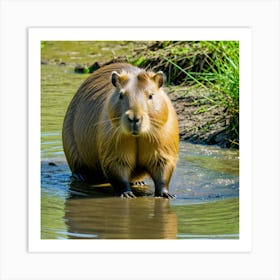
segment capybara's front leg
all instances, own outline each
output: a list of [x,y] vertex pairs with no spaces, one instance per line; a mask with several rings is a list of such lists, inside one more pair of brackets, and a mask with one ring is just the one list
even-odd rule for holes
[[124,179],[118,179],[114,178],[110,180],[110,182],[114,189],[116,193],[116,195],[125,198],[134,198],[136,197],[133,193],[131,189],[129,181]]
[[157,197],[161,197],[171,199],[176,198],[176,196],[172,194],[170,194],[168,188],[169,190],[169,187],[164,181],[160,183],[155,185],[155,196]]
[[169,183],[173,170],[173,168],[169,166],[161,166],[163,167],[158,167],[154,174],[153,179],[155,186],[155,196],[158,197],[162,197],[166,198],[171,199],[175,198],[176,196],[169,193]]
[[119,196],[125,198],[134,198],[136,197],[133,193],[131,189],[129,180],[127,174],[128,173],[124,171],[126,170],[122,170],[121,174],[118,174],[117,170],[112,170],[114,169],[111,170],[106,172],[110,183],[114,189],[117,196]]

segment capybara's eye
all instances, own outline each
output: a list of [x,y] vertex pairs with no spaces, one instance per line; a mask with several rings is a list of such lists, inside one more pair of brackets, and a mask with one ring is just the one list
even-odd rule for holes
[[149,95],[149,99],[152,99],[153,97],[153,93],[150,93]]

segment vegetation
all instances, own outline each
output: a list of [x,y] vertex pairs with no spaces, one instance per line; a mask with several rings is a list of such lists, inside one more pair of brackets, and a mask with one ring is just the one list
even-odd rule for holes
[[140,67],[151,68],[154,70],[163,70],[168,75],[167,82],[170,85],[185,85],[192,88],[198,87],[203,88],[210,93],[204,96],[205,100],[213,106],[223,106],[230,115],[230,120],[227,129],[229,134],[233,136],[231,140],[232,146],[238,146],[239,140],[239,41],[193,41],[184,42],[164,41],[162,42],[156,42],[150,45],[145,52],[142,51],[137,55],[133,57],[128,57],[129,62]]

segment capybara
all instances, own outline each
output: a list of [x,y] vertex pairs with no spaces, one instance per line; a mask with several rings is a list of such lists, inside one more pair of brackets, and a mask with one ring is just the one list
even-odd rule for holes
[[177,116],[169,98],[162,88],[164,81],[164,75],[161,71],[156,73],[144,70],[125,63],[116,63],[101,67],[89,76],[80,87],[70,103],[64,120],[63,131],[63,145],[65,154],[72,173],[72,178],[95,184],[110,183],[113,187],[117,195],[125,197],[135,197],[131,190],[131,183],[139,181],[146,176],[150,176],[155,186],[155,196],[170,198],[175,197],[169,193],[169,182],[177,162],[179,138]]

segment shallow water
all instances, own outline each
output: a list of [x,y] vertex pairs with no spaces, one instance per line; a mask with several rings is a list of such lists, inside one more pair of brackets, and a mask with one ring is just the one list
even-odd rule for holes
[[[41,66],[42,75],[41,84],[42,93],[41,98],[41,239],[69,239],[77,238],[104,239],[108,238],[117,239],[155,239],[206,238],[235,239],[239,237],[239,156],[238,151],[221,149],[219,147],[195,145],[183,142],[180,143],[179,160],[170,184],[170,192],[178,197],[174,200],[153,198],[153,184],[148,179],[148,187],[134,189],[138,199],[122,199],[114,197],[112,190],[108,185],[99,187],[79,185],[71,185],[69,180],[70,172],[65,159],[62,147],[61,134],[63,119],[70,100],[80,84],[88,76],[84,74],[74,74],[71,64],[61,65],[50,64]],[[71,54],[83,57],[79,52]],[[65,49],[60,55],[65,55]]]
[[[143,239],[166,238],[172,239],[179,238],[239,238],[239,184],[237,171],[238,167],[238,160],[236,152],[222,150],[216,147],[208,147],[181,142],[180,147],[179,161],[170,185],[171,193],[177,195],[175,200],[162,199],[153,197],[153,188],[152,184],[148,187],[133,189],[138,199],[122,199],[115,197],[112,188],[108,186],[86,186],[82,184],[70,184],[69,178],[70,172],[65,160],[56,158],[43,160],[41,165],[42,179],[41,206],[42,238],[111,238],[115,239],[124,238],[134,239],[139,238]],[[221,164],[226,161],[232,168],[226,165],[224,171]]]

